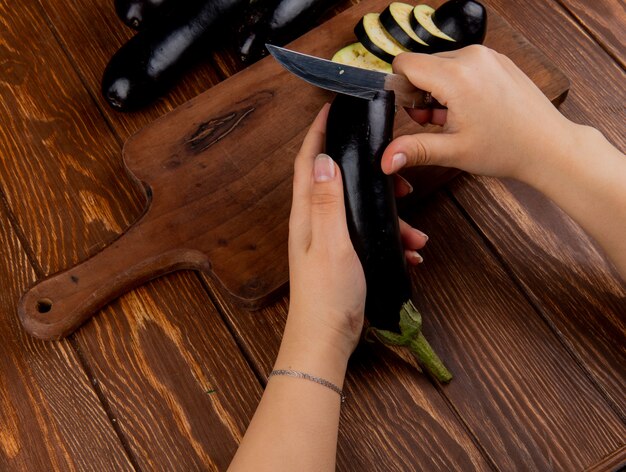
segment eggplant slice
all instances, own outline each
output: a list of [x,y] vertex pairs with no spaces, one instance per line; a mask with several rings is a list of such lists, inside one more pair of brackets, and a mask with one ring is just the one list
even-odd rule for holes
[[392,2],[380,15],[380,22],[387,32],[401,45],[413,52],[420,53],[428,53],[432,52],[428,44],[416,35],[411,25],[410,19],[413,13],[413,6],[409,4],[400,2]]
[[398,43],[383,27],[380,22],[378,13],[367,13],[359,22],[355,27],[354,32],[357,38],[366,49],[382,60],[388,63],[393,62],[394,57],[403,52],[410,52],[409,50]]
[[411,25],[417,36],[429,45],[432,49],[431,53],[442,52],[459,48],[454,39],[443,32],[435,25],[432,17],[435,11],[432,7],[423,4],[417,6],[413,9],[413,13],[410,18]]
[[392,73],[392,68],[390,64],[383,61],[371,53],[360,43],[356,42],[345,47],[340,50],[332,57],[332,61],[343,64],[386,73]]

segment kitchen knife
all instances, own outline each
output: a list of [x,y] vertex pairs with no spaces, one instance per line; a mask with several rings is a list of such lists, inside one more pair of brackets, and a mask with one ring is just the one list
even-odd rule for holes
[[276,60],[286,69],[302,79],[318,87],[336,92],[367,99],[373,99],[378,92],[385,90],[394,90],[396,104],[410,108],[445,108],[428,92],[417,88],[403,75],[385,73],[351,66],[330,61],[269,44],[266,44],[267,49]]

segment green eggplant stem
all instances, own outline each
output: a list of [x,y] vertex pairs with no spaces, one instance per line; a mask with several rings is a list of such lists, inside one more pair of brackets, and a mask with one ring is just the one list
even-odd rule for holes
[[420,331],[415,338],[411,340],[408,348],[417,358],[420,364],[424,366],[437,380],[444,383],[448,383],[452,379],[452,375],[432,348],[427,340]]
[[419,312],[410,300],[401,307],[399,327],[401,332],[399,333],[373,328],[373,330],[381,341],[386,344],[401,346],[408,348],[410,352],[414,354],[422,366],[435,378],[440,382],[447,383],[452,379],[452,375],[443,363],[424,336],[421,331],[422,323],[422,319]]

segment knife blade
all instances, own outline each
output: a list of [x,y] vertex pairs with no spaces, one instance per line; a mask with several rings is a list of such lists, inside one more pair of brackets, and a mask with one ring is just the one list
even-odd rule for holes
[[266,44],[268,51],[284,68],[312,85],[332,91],[370,100],[379,92],[385,90],[394,90],[396,103],[401,106],[411,108],[445,108],[426,91],[416,88],[404,75],[385,73],[351,66],[334,62],[269,44]]

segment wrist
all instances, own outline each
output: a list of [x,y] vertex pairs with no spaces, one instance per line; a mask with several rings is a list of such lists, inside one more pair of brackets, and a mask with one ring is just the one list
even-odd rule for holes
[[302,371],[315,376],[321,377],[342,387],[348,362],[352,349],[342,335],[335,330],[326,326],[315,325],[315,320],[308,319],[290,310],[279,352],[274,369],[293,369]]
[[563,117],[562,125],[553,130],[551,140],[544,146],[538,147],[527,156],[527,165],[522,166],[515,178],[535,188],[545,194],[549,194],[555,181],[568,174],[583,163],[583,158],[591,142],[597,142],[597,138],[593,133],[600,135],[594,128],[574,123]]

